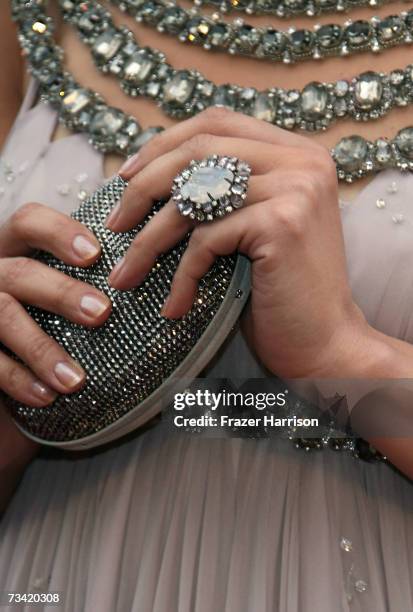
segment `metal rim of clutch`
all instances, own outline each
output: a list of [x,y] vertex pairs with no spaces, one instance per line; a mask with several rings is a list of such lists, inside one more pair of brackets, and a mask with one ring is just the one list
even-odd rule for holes
[[250,263],[247,257],[238,255],[233,275],[226,295],[215,315],[197,343],[175,370],[152,394],[122,417],[107,427],[96,433],[71,441],[56,442],[39,438],[29,433],[15,421],[16,426],[28,438],[43,445],[76,451],[97,447],[120,438],[145,424],[152,418],[161,412],[166,392],[172,398],[173,394],[183,391],[186,387],[189,379],[194,379],[209,363],[226,339],[237,321],[248,298],[250,291]]

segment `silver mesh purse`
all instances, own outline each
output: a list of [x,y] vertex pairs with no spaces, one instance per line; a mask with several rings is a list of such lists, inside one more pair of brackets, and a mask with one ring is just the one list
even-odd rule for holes
[[167,320],[160,315],[160,309],[168,293],[172,278],[187,243],[187,238],[159,259],[141,286],[129,291],[118,291],[108,285],[107,278],[115,262],[123,256],[135,235],[163,205],[158,201],[142,223],[131,232],[116,234],[105,228],[105,220],[112,207],[118,202],[127,184],[117,176],[98,190],[71,215],[92,230],[102,246],[102,256],[96,264],[86,269],[70,266],[44,252],[37,252],[34,257],[72,277],[91,284],[108,295],[113,304],[113,312],[103,327],[90,329],[70,322],[60,316],[29,306],[28,310],[36,322],[85,368],[87,378],[85,386],[78,392],[68,395],[61,395],[46,408],[32,408],[10,400],[9,405],[14,421],[25,434],[41,443],[75,450],[97,446],[118,438],[142,425],[158,413],[172,397],[172,393],[182,389],[182,382],[194,379],[209,362],[234,326],[248,297],[250,272],[248,259],[237,254],[219,258],[200,283],[198,298],[190,312],[180,320]]

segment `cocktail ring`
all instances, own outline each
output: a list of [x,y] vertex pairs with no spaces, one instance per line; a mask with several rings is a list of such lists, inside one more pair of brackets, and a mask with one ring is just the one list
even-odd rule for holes
[[175,177],[171,193],[172,198],[176,204],[179,212],[184,216],[200,222],[209,221],[223,217],[238,208],[242,207],[245,201],[251,169],[247,163],[235,157],[213,155],[200,161],[192,160],[187,168]]

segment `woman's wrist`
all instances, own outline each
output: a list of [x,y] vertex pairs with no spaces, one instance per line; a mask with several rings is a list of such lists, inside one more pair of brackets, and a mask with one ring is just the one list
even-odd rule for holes
[[39,451],[40,445],[27,437],[20,431],[19,431],[9,415],[4,408],[0,404],[0,470],[8,470],[23,469],[26,465],[32,461]]
[[373,328],[364,320],[350,321],[336,332],[319,363],[311,372],[310,377],[319,378],[342,379],[371,379],[410,378],[413,374],[413,348],[405,342],[389,337]]
[[40,445],[22,436],[19,431],[17,438],[14,434],[14,444],[5,442],[0,450],[0,515],[4,512],[10,501],[27,467],[37,454],[40,448]]

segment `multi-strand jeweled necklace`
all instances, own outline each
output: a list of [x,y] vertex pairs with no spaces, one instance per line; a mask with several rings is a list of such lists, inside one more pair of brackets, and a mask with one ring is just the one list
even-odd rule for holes
[[[376,119],[396,106],[404,106],[413,102],[413,66],[387,74],[372,72],[363,73],[351,81],[340,80],[334,83],[310,83],[302,91],[274,88],[261,92],[251,88],[232,85],[217,86],[196,71],[175,69],[167,63],[165,55],[149,47],[140,47],[133,34],[125,28],[116,28],[109,12],[96,2],[77,0],[59,0],[64,19],[76,27],[83,41],[90,46],[97,66],[102,70],[118,77],[125,92],[132,96],[147,96],[157,102],[167,114],[180,118],[188,117],[214,105],[222,105],[290,129],[298,128],[308,130],[326,129],[334,119],[346,116],[358,120]],[[108,106],[99,95],[79,85],[63,68],[63,50],[56,45],[53,36],[54,23],[46,14],[46,0],[12,0],[13,15],[19,27],[19,38],[32,72],[39,81],[43,98],[58,110],[60,118],[69,129],[88,133],[91,144],[103,152],[116,152],[127,156],[140,148],[145,141],[162,128],[156,127],[142,131],[136,119],[113,107]],[[402,170],[413,170],[413,127],[405,127],[391,140],[380,138],[372,143],[357,135],[341,139],[332,152],[340,179],[350,181],[385,168],[396,167]]]
[[[125,28],[116,27],[110,14],[94,0],[88,1],[89,15],[81,9],[86,3],[76,6],[72,0],[60,0],[63,19],[74,26],[83,42],[90,47],[96,65],[103,73],[110,73],[120,80],[121,89],[131,97],[144,96],[155,99],[169,116],[180,118],[189,117],[211,105],[221,104],[275,124],[286,129],[300,129],[308,131],[326,130],[333,121],[349,117],[357,121],[376,119],[388,113],[392,108],[413,103],[413,66],[409,65],[405,69],[394,70],[388,74],[368,71],[349,81],[343,79],[332,83],[311,82],[301,90],[276,87],[263,91],[257,91],[252,87],[228,86],[217,86],[196,70],[176,70],[167,62],[163,53],[151,48],[140,48],[134,34]],[[93,22],[88,19],[93,15]]]
[[[375,8],[384,4],[392,2],[394,0],[193,0],[195,6],[210,5],[224,13],[235,11],[240,11],[250,14],[271,14],[280,18],[302,15],[305,15],[310,17],[324,13],[331,13],[333,12],[342,13],[354,8],[369,7]],[[134,0],[133,3],[139,5],[146,0]]]
[[181,41],[200,46],[207,50],[225,51],[231,54],[243,55],[265,60],[280,61],[287,64],[298,61],[336,56],[344,56],[369,51],[378,52],[391,47],[413,43],[413,10],[383,18],[373,17],[369,20],[348,21],[342,26],[336,24],[316,25],[311,29],[300,29],[290,28],[286,31],[281,31],[271,27],[254,27],[238,18],[231,23],[222,20],[217,12],[211,16],[203,16],[195,9],[187,10],[169,0],[153,0],[138,3],[127,0],[111,0],[111,2],[136,20],[167,34],[175,36]]

